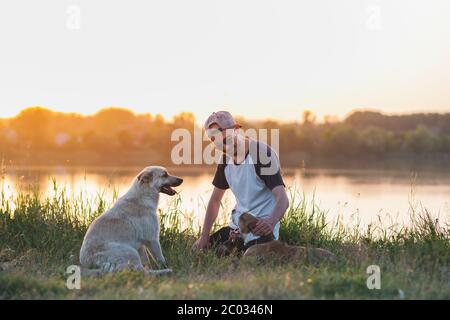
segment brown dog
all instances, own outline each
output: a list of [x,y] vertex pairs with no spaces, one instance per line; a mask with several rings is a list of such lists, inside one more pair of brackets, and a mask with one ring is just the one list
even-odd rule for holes
[[[302,263],[308,262],[312,263],[329,262],[334,262],[337,260],[335,255],[331,252],[327,250],[319,248],[311,248],[289,245],[277,240],[273,240],[259,244],[255,244],[246,250],[243,256],[244,258],[255,257],[261,260],[277,260]],[[255,227],[258,219],[249,213],[243,213],[239,219],[239,225],[241,233],[246,234],[252,231]]]

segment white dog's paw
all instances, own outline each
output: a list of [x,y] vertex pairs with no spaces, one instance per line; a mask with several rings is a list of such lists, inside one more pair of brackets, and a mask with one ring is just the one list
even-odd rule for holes
[[101,266],[101,269],[103,273],[107,273],[115,271],[116,267],[116,264],[114,263],[107,262],[105,263]]
[[164,267],[165,270],[167,268],[167,264],[165,259],[160,259],[158,260],[157,261],[158,265]]

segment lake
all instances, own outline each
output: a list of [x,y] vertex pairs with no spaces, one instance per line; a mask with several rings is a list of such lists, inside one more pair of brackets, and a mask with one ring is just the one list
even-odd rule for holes
[[[441,222],[450,220],[450,173],[431,169],[415,172],[404,170],[387,170],[315,169],[285,169],[284,174],[285,182],[292,192],[297,193],[296,204],[304,199],[311,210],[313,199],[317,207],[327,212],[327,220],[334,221],[338,217],[347,225],[359,224],[363,227],[372,222],[380,221],[385,227],[395,223],[407,225],[412,211],[426,208],[432,216],[440,218]],[[133,178],[142,168],[122,167],[90,167],[86,168],[72,167],[28,167],[26,168],[7,168],[3,174],[0,187],[7,196],[12,196],[18,191],[28,191],[32,188],[46,194],[53,193],[53,177],[59,186],[64,186],[69,194],[77,196],[81,192],[90,197],[100,194],[111,201],[115,191],[120,195],[126,191]],[[184,183],[178,188],[181,198],[180,208],[187,218],[191,217],[196,224],[201,223],[212,188],[211,182],[214,171],[213,167],[205,170],[174,167],[169,170],[172,174],[184,177]],[[226,221],[226,216],[234,205],[234,198],[230,190],[225,195],[220,221]],[[163,209],[173,205],[173,198],[162,194],[160,204]]]

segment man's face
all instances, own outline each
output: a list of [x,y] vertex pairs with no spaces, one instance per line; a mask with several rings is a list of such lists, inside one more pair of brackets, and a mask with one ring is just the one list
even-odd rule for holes
[[230,155],[237,155],[237,135],[236,128],[221,128],[216,124],[212,124],[207,131],[207,134],[210,139],[215,145],[217,149],[221,151]]

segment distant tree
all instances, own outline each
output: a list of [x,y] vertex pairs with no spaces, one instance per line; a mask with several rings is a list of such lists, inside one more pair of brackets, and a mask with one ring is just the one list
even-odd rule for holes
[[305,110],[302,115],[302,124],[307,125],[316,123],[315,122],[316,118],[312,111],[310,110]]
[[126,149],[132,149],[134,145],[133,137],[132,136],[128,130],[120,130],[122,131],[118,132],[116,136],[121,148]]
[[363,150],[372,154],[381,155],[387,151],[387,141],[389,138],[389,132],[378,127],[370,126],[370,127],[363,129],[359,132],[359,139],[360,145]]
[[429,113],[425,114],[421,113],[404,115],[386,115],[376,111],[353,111],[344,121],[345,123],[358,128],[364,128],[370,126],[374,126],[386,129],[391,131],[400,132],[410,130],[415,130],[419,124],[424,125],[434,132],[442,134],[450,135],[450,113],[443,114],[433,113]]
[[407,133],[405,138],[405,142],[408,150],[418,153],[428,153],[434,151],[434,150],[438,144],[438,140],[435,136],[426,126],[422,125],[418,125],[416,129]]
[[323,142],[321,146],[322,150],[325,154],[332,154],[340,156],[352,156],[359,153],[360,147],[360,141],[358,131],[354,128],[350,126],[342,124],[338,124],[325,130],[325,131],[322,137],[323,138]]
[[181,112],[173,117],[173,127],[176,128],[184,128],[190,130],[194,129],[195,123],[195,117],[193,113],[187,112]]
[[375,111],[355,111],[348,116],[344,121],[345,123],[354,127],[369,127],[367,126],[386,128],[387,117],[379,112]]
[[[297,132],[296,136],[292,137],[291,142],[291,148],[295,147],[301,149],[299,150],[310,152],[314,152],[319,145],[320,134],[315,126],[312,123],[308,122],[301,125]],[[298,142],[294,144],[293,141]]]
[[[41,107],[34,107],[23,110],[17,117],[10,119],[0,119],[0,152],[6,157],[23,159],[25,148],[28,152],[30,161],[34,161],[34,156],[38,157],[40,152],[44,152],[48,155],[54,152],[64,156],[71,150],[90,156],[94,153],[113,161],[116,154],[134,148],[144,155],[148,153],[150,159],[157,157],[157,162],[166,163],[170,161],[171,150],[175,143],[170,138],[174,129],[179,128],[191,130],[196,126],[202,126],[203,123],[197,123],[194,114],[187,112],[177,114],[169,121],[160,115],[141,114],[137,115],[127,109],[115,108],[104,109],[91,116],[84,116],[73,113],[57,113]],[[429,114],[387,115],[374,111],[355,111],[343,121],[330,117],[324,117],[325,123],[318,123],[312,111],[306,109],[299,120],[288,122],[281,122],[274,120],[250,120],[237,116],[237,121],[246,129],[280,129],[280,158],[291,161],[283,164],[297,164],[304,159],[357,159],[375,155],[378,159],[414,153],[418,155],[437,153],[450,159],[450,114]]]
[[329,125],[334,124],[339,122],[339,120],[336,116],[330,115],[325,115],[324,118],[324,124]]
[[114,134],[132,125],[135,119],[135,116],[133,112],[127,109],[117,108],[108,108],[101,110],[93,116],[96,126],[96,130],[102,133],[114,132]]
[[33,149],[40,149],[48,147],[52,142],[52,138],[50,135],[49,123],[53,115],[53,112],[47,109],[40,107],[31,107],[20,112],[19,115],[12,120],[11,127],[15,130],[22,145],[24,145]]
[[448,135],[440,135],[438,138],[437,145],[438,143],[437,150],[439,152],[445,152],[450,153],[450,136]]
[[5,137],[6,135],[5,133],[7,125],[6,121],[4,119],[0,119],[0,144],[4,143],[6,141]]

